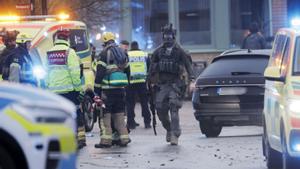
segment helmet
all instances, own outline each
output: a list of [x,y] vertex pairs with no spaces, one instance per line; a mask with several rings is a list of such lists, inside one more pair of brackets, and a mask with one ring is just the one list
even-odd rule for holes
[[32,41],[33,37],[30,35],[25,33],[21,33],[17,35],[16,40],[17,43],[24,43],[30,41]]
[[162,29],[163,39],[165,35],[170,35],[174,38],[172,39],[175,39],[176,31],[176,29],[174,29],[172,23],[171,24],[165,25]]
[[164,44],[166,47],[170,47],[174,45],[175,44],[175,40],[176,30],[174,29],[172,24],[169,24],[165,26],[162,29],[162,33],[163,37],[162,37]]
[[103,32],[102,39],[103,42],[107,42],[111,40],[115,40],[115,35],[111,32],[105,32],[104,34]]
[[62,30],[58,30],[55,34],[58,39],[62,39],[67,40],[68,39],[70,35],[70,31],[67,29],[60,29]]

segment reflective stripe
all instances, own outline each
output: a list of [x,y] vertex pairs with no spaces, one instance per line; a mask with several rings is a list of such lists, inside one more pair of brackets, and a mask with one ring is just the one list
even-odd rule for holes
[[108,65],[107,68],[108,69],[117,69],[119,67],[117,65],[113,64],[112,65]]
[[133,83],[145,83],[147,81],[144,79],[137,79],[133,80],[130,80],[131,85]]
[[107,135],[107,131],[104,125],[104,122],[102,118],[100,121],[100,128],[101,130],[100,135],[101,139],[112,140],[112,135],[108,134]]
[[125,80],[113,80],[107,81],[109,80],[103,80],[103,83],[106,84],[119,83],[126,83],[129,81]]
[[120,135],[120,139],[129,139],[129,135]]
[[101,87],[101,84],[99,84],[95,83],[94,86],[95,87]]
[[69,91],[74,89],[75,87],[72,85],[66,85],[64,86],[60,86],[48,87],[49,90],[54,91]]
[[106,63],[101,61],[97,61],[96,65],[100,64],[101,65],[105,67],[108,65]]
[[117,87],[106,85],[102,85],[101,88],[104,89],[121,89],[125,87]]

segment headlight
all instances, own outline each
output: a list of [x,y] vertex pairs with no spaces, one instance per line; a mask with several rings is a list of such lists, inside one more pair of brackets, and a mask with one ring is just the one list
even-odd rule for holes
[[44,70],[42,66],[34,66],[33,69],[33,75],[38,79],[43,79],[46,75],[46,71]]
[[36,123],[65,123],[67,119],[71,118],[72,119],[73,119],[72,116],[65,112],[59,109],[49,109],[40,107],[32,106],[14,105],[11,107],[18,113],[28,120],[33,122]]
[[291,112],[296,114],[299,115],[300,115],[300,100],[294,100],[290,99],[292,100],[288,100],[288,107],[290,112],[291,110]]

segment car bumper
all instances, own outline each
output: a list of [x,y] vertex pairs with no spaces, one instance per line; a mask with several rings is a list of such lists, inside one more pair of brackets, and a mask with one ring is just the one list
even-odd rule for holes
[[39,169],[43,168],[47,169],[54,168],[60,169],[67,168],[76,168],[76,149],[77,151],[76,139],[74,131],[69,125],[56,123],[34,123],[24,118],[14,111],[10,110],[5,113],[6,114],[5,118],[11,121],[11,126],[16,130],[9,133],[19,133],[14,136],[21,147],[23,151],[27,161],[29,168],[34,169]]
[[230,113],[226,112],[218,113],[207,113],[197,112],[197,110],[194,114],[195,118],[200,121],[201,120],[213,120],[214,123],[220,124],[224,126],[232,126],[236,125],[236,126],[255,125],[262,125],[262,117],[260,114],[256,113],[242,113],[244,112],[236,113]]

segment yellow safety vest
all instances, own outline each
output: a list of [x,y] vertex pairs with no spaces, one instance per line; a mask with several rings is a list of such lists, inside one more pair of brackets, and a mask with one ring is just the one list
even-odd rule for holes
[[69,43],[67,41],[61,40],[56,40],[55,42],[55,46],[47,52],[47,66],[48,72],[46,80],[46,84],[48,89],[53,92],[58,93],[63,93],[73,91],[80,91],[82,90],[82,86],[80,76],[80,59],[77,55],[75,51],[69,47]]
[[145,52],[138,50],[134,50],[136,51],[130,51],[128,52],[130,68],[130,82],[131,84],[136,83],[142,83],[146,82],[147,70],[147,60],[148,54]]

